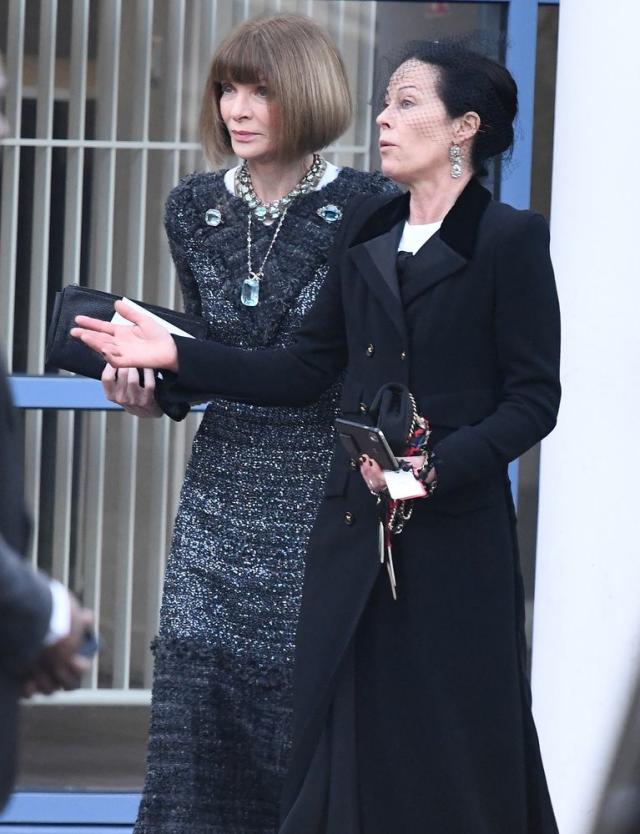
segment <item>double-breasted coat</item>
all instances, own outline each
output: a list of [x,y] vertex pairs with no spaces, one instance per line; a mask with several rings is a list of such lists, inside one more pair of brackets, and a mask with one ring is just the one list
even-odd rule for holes
[[303,404],[313,400],[346,368],[341,407],[346,417],[363,419],[378,388],[389,381],[407,384],[434,430],[430,440],[439,481],[433,497],[416,502],[413,517],[393,545],[399,597],[394,601],[378,557],[375,501],[354,465],[337,445],[308,552],[296,657],[294,744],[282,809],[281,834],[553,834],[557,833],[532,717],[525,661],[523,594],[507,465],[554,428],[559,401],[559,315],[545,220],[538,215],[500,204],[473,178],[446,217],[439,232],[414,255],[400,285],[396,269],[396,249],[409,207],[409,195],[356,198],[343,221],[329,276],[292,349],[250,352],[176,337],[180,368],[173,390],[205,391],[261,404]]

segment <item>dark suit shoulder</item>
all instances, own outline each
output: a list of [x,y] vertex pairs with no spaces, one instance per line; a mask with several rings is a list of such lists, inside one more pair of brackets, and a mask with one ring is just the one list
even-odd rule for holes
[[478,252],[496,250],[507,258],[511,254],[522,254],[530,248],[548,247],[549,237],[549,227],[546,218],[542,215],[534,211],[517,209],[505,203],[493,200],[488,204],[478,231]]
[[507,235],[518,234],[530,228],[541,227],[548,227],[548,223],[545,217],[539,213],[526,209],[517,209],[510,205],[496,200],[490,200],[485,213],[485,223],[490,228],[495,228]]
[[345,206],[342,232],[341,237],[342,242],[349,245],[355,241],[359,233],[370,218],[386,205],[393,203],[405,195],[397,189],[381,193],[369,194],[355,194]]

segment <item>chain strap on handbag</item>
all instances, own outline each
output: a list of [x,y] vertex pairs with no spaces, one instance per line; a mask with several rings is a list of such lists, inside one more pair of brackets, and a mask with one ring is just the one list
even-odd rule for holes
[[[375,396],[370,411],[376,422],[377,427],[381,429],[395,455],[399,457],[424,456],[424,463],[416,475],[426,488],[428,496],[432,494],[436,484],[426,484],[425,479],[430,468],[430,455],[427,446],[431,431],[427,420],[419,415],[415,398],[406,386],[400,383],[389,383],[381,388]],[[379,527],[379,550],[381,563],[386,565],[393,597],[397,600],[397,587],[392,552],[392,536],[400,534],[412,516],[414,508],[414,500],[393,500],[386,491],[377,496]]]

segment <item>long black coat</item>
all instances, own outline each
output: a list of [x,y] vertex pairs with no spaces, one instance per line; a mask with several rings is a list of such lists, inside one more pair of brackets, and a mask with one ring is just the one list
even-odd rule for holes
[[556,828],[541,763],[525,670],[523,598],[507,465],[553,429],[559,402],[559,316],[545,220],[491,200],[489,193],[472,179],[433,238],[415,255],[400,290],[395,265],[397,244],[408,209],[409,196],[363,198],[346,216],[326,283],[291,350],[250,352],[177,338],[180,372],[174,385],[264,404],[301,404],[311,401],[346,367],[342,409],[347,417],[363,416],[380,385],[392,381],[404,382],[416,396],[419,411],[431,420],[438,486],[434,497],[417,502],[412,520],[394,543],[399,600],[392,600],[386,572],[378,560],[375,501],[344,453],[337,447],[309,549],[297,646],[294,747],[283,803],[283,834],[555,834]]
[[3,807],[13,784],[16,754],[18,701],[21,676],[37,655],[48,628],[51,609],[51,594],[45,580],[31,571],[20,555],[25,552],[30,527],[24,503],[21,439],[17,412],[13,409],[4,373],[4,366],[0,357],[0,810]]

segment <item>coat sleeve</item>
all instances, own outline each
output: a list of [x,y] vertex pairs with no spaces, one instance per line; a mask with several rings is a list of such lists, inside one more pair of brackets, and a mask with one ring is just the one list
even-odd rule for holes
[[0,666],[10,674],[17,676],[31,665],[39,652],[48,630],[52,606],[52,596],[48,581],[41,575],[34,573],[24,561],[8,544],[0,534]]
[[214,342],[175,337],[178,353],[179,371],[173,383],[194,397],[201,393],[255,404],[278,406],[300,406],[315,402],[323,391],[333,383],[346,363],[347,350],[339,271],[336,263],[331,263],[329,272],[314,304],[297,332],[294,344],[290,348],[252,351],[231,347]]
[[518,224],[500,244],[495,257],[495,346],[501,383],[500,400],[496,410],[476,425],[461,427],[440,441],[434,449],[434,462],[438,476],[438,493],[445,493],[461,485],[488,477],[520,455],[549,433],[555,425],[560,398],[559,364],[560,352],[560,315],[553,270],[550,258],[548,226],[543,217],[536,214],[518,214]]

